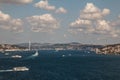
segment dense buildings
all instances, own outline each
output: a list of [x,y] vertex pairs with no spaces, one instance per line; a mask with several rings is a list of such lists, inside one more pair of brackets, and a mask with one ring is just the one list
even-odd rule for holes
[[101,48],[96,48],[95,50],[97,54],[120,54],[120,44],[116,44],[112,45],[107,45]]
[[[96,45],[88,44],[74,43],[59,44],[44,43],[43,44],[39,43],[31,43],[31,47],[30,45],[31,50],[37,50],[35,49],[42,50],[87,50],[94,51],[98,54],[120,54],[120,44],[106,45]],[[0,47],[0,51],[24,51],[29,50],[29,44],[27,43],[23,43],[21,44],[17,44],[13,45],[9,44],[1,44]]]

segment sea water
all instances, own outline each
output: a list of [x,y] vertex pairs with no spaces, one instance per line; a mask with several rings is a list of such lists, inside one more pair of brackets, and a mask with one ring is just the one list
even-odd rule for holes
[[0,80],[120,80],[120,56],[104,55],[97,55],[93,52],[85,51],[75,51],[77,50],[69,51],[63,51],[45,50],[43,51],[39,51],[39,55],[35,57],[32,57],[33,51],[31,52],[12,52],[11,55],[14,54],[18,54],[16,53],[22,54],[23,58],[19,59],[5,58],[0,58],[0,70],[8,70],[14,68],[12,67],[17,67],[24,66],[30,69],[27,71],[18,72],[12,71],[0,72]]

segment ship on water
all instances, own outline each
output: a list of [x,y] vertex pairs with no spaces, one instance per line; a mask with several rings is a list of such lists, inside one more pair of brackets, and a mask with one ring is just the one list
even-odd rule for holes
[[15,67],[14,66],[13,71],[28,71],[30,69],[26,67]]
[[22,58],[22,56],[18,55],[13,55],[12,58]]
[[24,66],[22,67],[14,67],[11,69],[4,70],[0,70],[0,72],[17,72],[20,71],[18,72],[22,71],[20,72],[27,71],[30,69]]

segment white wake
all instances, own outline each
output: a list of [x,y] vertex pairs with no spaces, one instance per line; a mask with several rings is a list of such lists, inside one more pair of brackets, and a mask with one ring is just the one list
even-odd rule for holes
[[14,70],[10,69],[8,70],[0,70],[0,72],[10,72]]

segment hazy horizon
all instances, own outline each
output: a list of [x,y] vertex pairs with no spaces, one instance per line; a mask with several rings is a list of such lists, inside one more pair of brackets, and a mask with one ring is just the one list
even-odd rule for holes
[[[120,43],[116,43],[104,44],[98,44],[90,43],[86,43],[74,42],[63,42],[65,43],[61,42],[62,43],[58,42],[60,43],[55,42],[57,43],[44,42],[30,42],[33,44],[37,43],[38,44],[67,44],[76,43],[86,45],[109,45],[120,44]],[[29,42],[21,42],[17,43],[0,43],[1,44],[6,44],[15,45],[18,44],[16,45],[21,44],[29,44]]]

